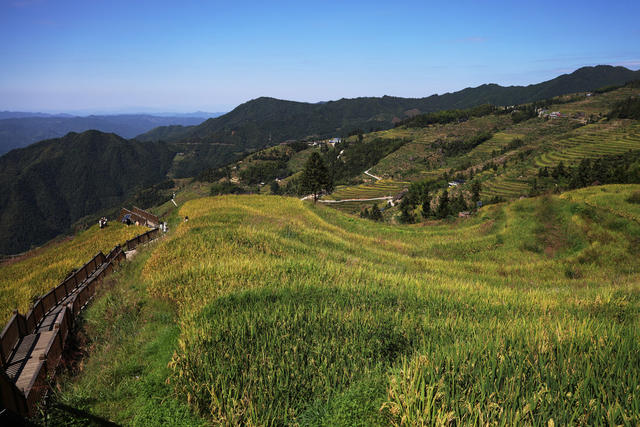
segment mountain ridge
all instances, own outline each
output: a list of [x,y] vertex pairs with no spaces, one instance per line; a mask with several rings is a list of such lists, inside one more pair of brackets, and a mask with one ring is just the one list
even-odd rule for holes
[[82,132],[93,129],[108,133],[115,133],[125,138],[131,138],[142,132],[161,125],[197,125],[207,118],[188,115],[180,116],[169,116],[146,114],[126,114],[75,116],[66,114],[56,114],[13,112],[0,112],[0,155],[15,148],[20,148],[41,140],[62,137],[71,132]]
[[[187,156],[178,172],[178,176],[191,176],[204,168],[219,166],[235,159],[232,153],[253,151],[291,139],[306,139],[345,136],[359,129],[366,131],[387,129],[393,127],[395,118],[403,118],[407,110],[418,110],[421,114],[441,110],[470,108],[482,104],[505,105],[517,105],[577,92],[593,91],[604,86],[623,84],[640,78],[640,71],[634,71],[618,66],[600,65],[593,67],[583,67],[569,74],[564,74],[547,81],[527,86],[513,86],[505,87],[495,84],[486,84],[454,92],[420,98],[404,98],[391,96],[348,98],[320,103],[310,103],[266,97],[256,98],[240,105],[228,113],[216,118],[209,119],[196,126],[169,129],[160,127],[137,136],[136,140],[149,141],[165,141],[183,145]],[[198,144],[198,152],[189,154],[188,145]],[[219,144],[229,144],[229,149],[221,149]]]
[[79,219],[117,206],[139,190],[164,180],[174,154],[164,143],[146,143],[127,140],[113,133],[108,134],[93,130],[80,133],[70,133],[63,137],[42,141],[25,148],[12,150],[0,158],[0,254],[20,253],[34,244],[39,244],[69,230],[70,226]]

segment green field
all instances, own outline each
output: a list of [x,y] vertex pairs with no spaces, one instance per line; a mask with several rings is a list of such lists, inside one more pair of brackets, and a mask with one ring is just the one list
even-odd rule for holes
[[[324,206],[278,196],[230,196],[192,200],[180,208],[179,216],[190,216],[168,238],[151,247],[131,275],[120,278],[136,290],[131,302],[121,295],[129,288],[117,288],[86,312],[99,345],[86,363],[94,367],[64,382],[56,399],[91,414],[126,424],[156,424],[171,420],[180,425],[205,421],[233,425],[397,425],[452,424],[561,425],[636,424],[640,423],[640,224],[632,218],[639,211],[625,199],[640,185],[603,187],[485,207],[475,217],[463,221],[399,227],[362,220]],[[616,199],[616,211],[600,205],[600,193]],[[112,317],[106,338],[99,322]],[[130,398],[126,411],[115,410]],[[152,328],[160,328],[162,341]],[[194,414],[184,413],[187,403]]]
[[332,193],[325,197],[325,199],[333,200],[354,199],[364,199],[391,196],[395,196],[403,190],[408,187],[409,183],[405,182],[386,180],[381,180],[355,186],[338,186]]
[[524,180],[516,178],[511,178],[504,176],[500,176],[496,178],[484,183],[481,194],[485,197],[490,198],[496,196],[508,199],[518,198],[522,196],[527,196],[530,188],[529,184]]
[[[385,131],[368,134],[371,137],[407,139],[411,141],[383,159],[371,169],[371,173],[380,177],[411,181],[422,178],[434,172],[441,174],[445,169],[467,160],[466,156],[462,159],[445,159],[432,149],[432,144],[438,140],[453,140],[466,138],[481,132],[489,131],[496,128],[502,129],[507,127],[510,120],[507,116],[490,116],[474,118],[462,123],[430,126],[426,128],[397,128]],[[511,138],[519,136],[516,130],[514,135],[498,134],[496,139],[485,142],[488,148],[485,153],[481,148],[474,154],[473,161],[486,160],[491,151],[506,144]]]
[[590,126],[589,129],[582,129],[577,135],[564,139],[559,140],[557,144],[558,148],[545,152],[536,159],[535,164],[539,167],[552,167],[556,165],[561,161],[566,165],[578,163],[584,158],[594,158],[609,155],[621,154],[627,151],[640,149],[640,125],[635,124],[630,126],[622,126],[611,129],[609,128],[601,129],[597,126]]

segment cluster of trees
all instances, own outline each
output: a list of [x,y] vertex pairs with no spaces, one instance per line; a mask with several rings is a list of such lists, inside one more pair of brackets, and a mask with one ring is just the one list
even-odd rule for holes
[[171,178],[160,183],[144,189],[138,192],[127,204],[133,205],[145,209],[163,204],[171,199],[172,191],[171,191],[175,186],[175,182]]
[[213,183],[210,189],[210,195],[215,196],[227,194],[243,194],[248,192],[244,188],[236,184],[232,183],[228,181],[219,182]]
[[575,189],[593,185],[610,184],[640,183],[640,149],[619,155],[615,155],[592,159],[585,158],[576,167],[566,167],[562,161],[555,167],[551,168],[545,167],[539,169],[537,178],[532,183],[532,195],[538,194],[552,187],[559,189]]
[[307,143],[299,141],[296,141],[288,143],[283,147],[279,147],[268,150],[260,151],[256,153],[251,155],[251,160],[281,160],[288,161],[292,155],[296,153],[304,150],[308,147]]
[[373,204],[370,209],[368,208],[363,209],[360,214],[360,217],[370,219],[376,221],[382,221],[383,219],[382,211],[379,208],[377,204]]
[[627,200],[629,203],[640,204],[640,191],[634,191],[627,199]]
[[499,150],[493,150],[491,154],[491,157],[497,157],[510,151],[514,150],[523,146],[524,145],[524,141],[523,140],[519,138],[515,138],[506,145]]
[[396,124],[396,127],[405,125],[409,127],[426,127],[433,124],[443,124],[455,122],[463,122],[472,117],[479,117],[492,114],[499,110],[497,107],[488,104],[484,104],[475,107],[466,109],[444,110],[415,116],[401,121]]
[[519,123],[528,120],[537,116],[536,108],[538,108],[537,103],[529,104],[521,106],[516,110],[511,113],[511,118],[514,123]]
[[238,175],[242,182],[249,185],[252,185],[273,180],[279,178],[289,176],[291,173],[288,168],[287,162],[283,160],[278,160],[274,161],[270,160],[268,161],[260,161],[248,164],[246,167],[242,168],[238,171]]
[[624,84],[608,85],[599,88],[594,90],[593,92],[596,93],[600,94],[608,92],[624,87],[639,88],[640,86],[640,80],[633,80]]
[[443,154],[446,156],[451,157],[460,155],[470,151],[474,148],[486,141],[492,138],[493,134],[490,132],[481,132],[471,137],[463,140],[455,140],[451,141],[439,140],[434,143],[433,147],[437,149],[441,149]]
[[[244,159],[246,166],[238,171],[239,178],[246,184],[251,185],[289,176],[292,172],[288,168],[288,162],[294,154],[307,148],[308,144],[301,142],[293,142],[282,147],[279,147],[247,155]],[[224,178],[231,179],[231,170],[228,165],[223,167],[205,169],[197,175],[196,179],[205,182],[215,182]]]
[[445,189],[439,197],[435,198],[434,195],[438,188],[438,183],[434,181],[423,181],[415,183],[410,186],[409,191],[402,200],[400,204],[400,212],[399,221],[403,223],[412,223],[418,220],[415,210],[419,207],[419,216],[425,219],[442,219],[452,216],[456,216],[459,212],[475,210],[480,200],[481,183],[476,180],[471,184],[471,197],[469,201],[465,198],[463,191],[457,191],[457,194],[450,194],[448,189]]
[[335,182],[345,182],[351,178],[360,174],[377,163],[383,158],[404,145],[406,141],[403,139],[389,139],[377,138],[364,142],[360,134],[357,141],[350,140],[339,143],[324,153],[323,152],[324,160],[332,174]]
[[[215,183],[211,188],[211,195],[232,194],[240,194],[255,191],[255,189],[246,187],[266,182],[270,183],[271,194],[279,194],[298,195],[300,191],[299,180],[292,180],[283,189],[275,179],[290,176],[292,171],[288,169],[288,162],[294,154],[307,148],[307,144],[303,142],[293,142],[284,146],[247,155],[244,159],[244,166],[237,173],[243,185],[239,185],[229,182],[232,176],[232,171],[229,165],[217,168],[210,168],[203,171],[195,178],[199,181]],[[227,181],[217,182],[224,179]]]
[[203,182],[214,182],[218,181],[223,178],[230,179],[231,177],[231,169],[228,165],[224,167],[216,168],[212,168],[206,169],[196,176],[196,180]]
[[640,97],[630,97],[615,104],[611,112],[607,116],[611,119],[619,118],[624,119],[633,119],[640,120]]

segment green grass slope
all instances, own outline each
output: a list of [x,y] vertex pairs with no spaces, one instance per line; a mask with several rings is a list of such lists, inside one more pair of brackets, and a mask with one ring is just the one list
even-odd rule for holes
[[[452,223],[410,226],[378,224],[293,198],[270,196],[229,196],[191,200],[180,209],[179,216],[190,216],[168,238],[156,244],[131,283],[152,303],[161,305],[151,313],[169,310],[178,328],[168,333],[159,357],[141,340],[138,347],[117,333],[88,360],[102,360],[101,370],[88,371],[68,381],[58,399],[71,406],[128,424],[142,423],[128,406],[151,408],[150,402],[187,402],[195,413],[212,423],[264,425],[512,424],[637,424],[640,420],[640,310],[640,225],[635,218],[636,205],[627,200],[640,186],[600,186],[600,191],[618,201],[614,212],[599,203],[599,195],[581,191],[484,207],[475,218]],[[157,406],[163,418],[149,418],[150,425],[167,418],[186,419],[181,405]],[[135,304],[112,300],[118,312],[134,309],[130,322],[137,323]],[[110,311],[103,309],[88,315],[97,324]],[[121,403],[127,418],[112,412]],[[153,362],[145,369],[144,361],[159,359],[169,365]],[[133,394],[140,383],[141,395]],[[105,358],[106,351],[118,356]]]

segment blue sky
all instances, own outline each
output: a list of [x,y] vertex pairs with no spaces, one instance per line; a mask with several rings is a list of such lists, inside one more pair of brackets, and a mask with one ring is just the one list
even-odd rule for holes
[[266,1],[214,1],[0,0],[0,110],[46,111],[51,112],[226,111],[247,100],[262,96],[313,102],[346,97],[389,95],[419,97],[490,83],[513,85],[537,83],[586,65],[611,64],[640,69],[640,5],[639,1],[522,2],[458,1],[454,2]]

